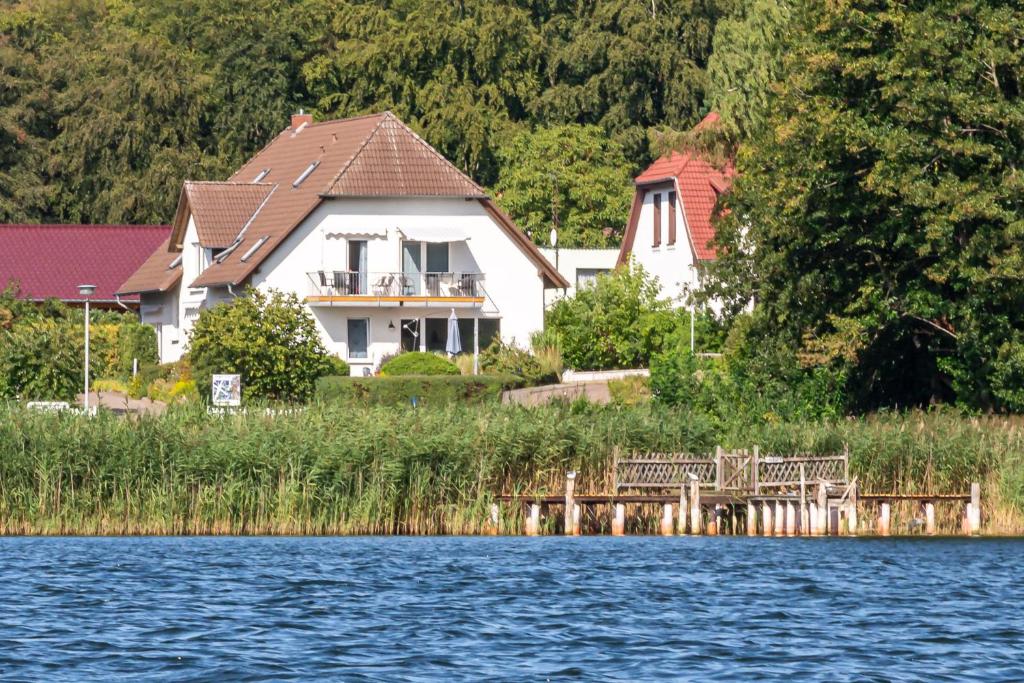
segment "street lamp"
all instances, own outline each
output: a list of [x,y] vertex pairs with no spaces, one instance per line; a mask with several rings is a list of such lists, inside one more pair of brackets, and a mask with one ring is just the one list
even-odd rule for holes
[[91,284],[79,284],[78,290],[85,303],[84,314],[85,336],[84,388],[84,410],[87,415],[89,411],[90,373],[89,371],[90,355],[89,347],[90,335],[89,331],[90,325],[90,320],[89,297],[95,293],[96,286]]

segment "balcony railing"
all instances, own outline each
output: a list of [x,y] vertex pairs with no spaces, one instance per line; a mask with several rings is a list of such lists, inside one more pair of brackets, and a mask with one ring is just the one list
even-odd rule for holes
[[375,297],[379,298],[424,297],[440,298],[461,297],[483,297],[483,273],[439,272],[415,273],[356,271],[325,271],[312,272],[308,274],[312,285],[311,295],[316,296],[339,297]]

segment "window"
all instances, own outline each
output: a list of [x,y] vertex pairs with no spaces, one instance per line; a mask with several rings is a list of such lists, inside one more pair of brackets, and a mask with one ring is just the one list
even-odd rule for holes
[[652,245],[656,248],[660,246],[661,242],[661,194],[656,192],[653,196],[653,238]]
[[350,278],[350,294],[367,294],[368,288],[367,260],[368,244],[366,240],[348,240],[348,246],[349,250],[348,255],[348,266],[349,270],[354,276]]
[[[447,332],[448,322],[447,318],[426,318],[425,323],[425,338],[427,351],[445,353],[447,345]],[[479,348],[481,352],[500,336],[500,319],[482,318],[479,321]],[[474,346],[474,318],[459,318],[458,325],[462,352],[472,354]]]
[[316,161],[311,163],[307,167],[297,178],[293,183],[293,187],[296,188],[300,186],[319,165],[321,161]]
[[348,357],[351,359],[368,359],[368,333],[369,323],[367,318],[353,318],[347,320],[348,348]]
[[576,273],[576,289],[579,289],[596,284],[598,275],[609,272],[609,269],[597,268],[577,268]]
[[676,191],[672,191],[668,193],[668,209],[669,213],[668,222],[668,245],[674,245],[676,241]]

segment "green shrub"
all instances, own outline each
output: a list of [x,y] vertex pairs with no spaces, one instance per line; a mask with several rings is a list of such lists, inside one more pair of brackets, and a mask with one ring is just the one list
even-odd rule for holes
[[414,397],[417,406],[434,407],[457,403],[476,404],[498,403],[503,390],[517,385],[517,378],[491,375],[467,376],[463,375],[441,376],[323,377],[316,382],[316,398],[322,401],[350,405],[380,405],[391,406],[412,405]]
[[616,405],[633,406],[649,402],[652,395],[648,378],[640,376],[628,376],[621,379],[609,380],[608,386],[611,402]]
[[522,384],[526,386],[534,386],[558,382],[558,374],[553,368],[543,366],[538,359],[528,352],[513,345],[505,344],[498,338],[480,354],[480,368],[483,373],[513,376],[520,378]]
[[322,344],[314,319],[307,308],[301,304],[295,295],[272,291],[268,294],[251,288],[245,295],[202,311],[190,335],[189,359],[197,386],[201,387],[200,395],[206,397],[213,373],[237,373],[241,375],[243,399],[305,400],[312,394],[315,380],[331,372],[334,365]]
[[329,356],[327,360],[329,364],[329,368],[328,375],[342,376],[346,376],[350,374],[350,366],[345,360],[337,356]]
[[398,355],[384,363],[381,367],[381,375],[393,377],[415,375],[421,376],[442,375],[456,375],[460,374],[458,367],[448,359],[440,355],[427,352],[406,352]]
[[91,388],[97,392],[113,392],[129,394],[129,385],[123,381],[118,379],[103,378],[94,380],[91,384]]
[[[69,324],[66,320],[42,319],[22,319],[7,329],[0,330],[0,392],[9,397],[18,397],[25,400],[73,400],[83,388],[84,340],[82,327]],[[96,375],[97,364],[91,357],[92,375]]]

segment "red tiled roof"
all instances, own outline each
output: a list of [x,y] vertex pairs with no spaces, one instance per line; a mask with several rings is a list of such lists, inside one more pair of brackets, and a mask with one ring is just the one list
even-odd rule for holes
[[[13,281],[17,282],[23,298],[38,300],[56,298],[66,301],[81,301],[77,286],[81,284],[94,284],[97,292],[90,300],[113,303],[118,286],[139,267],[170,234],[170,225],[75,225],[53,224],[2,224],[0,228],[0,289]],[[138,297],[121,297],[126,302],[138,301]]]
[[[689,152],[683,153],[674,151],[655,161],[635,179],[638,195],[647,186],[659,183],[672,182],[676,185],[695,255],[698,260],[712,260],[716,258],[715,248],[712,244],[715,234],[711,220],[719,196],[728,190],[735,172],[731,162],[721,169],[715,167],[702,157]],[[620,262],[624,261],[631,249],[638,216],[634,216],[628,226],[620,255]],[[712,112],[703,119],[695,129],[714,124],[719,120],[718,113]]]

